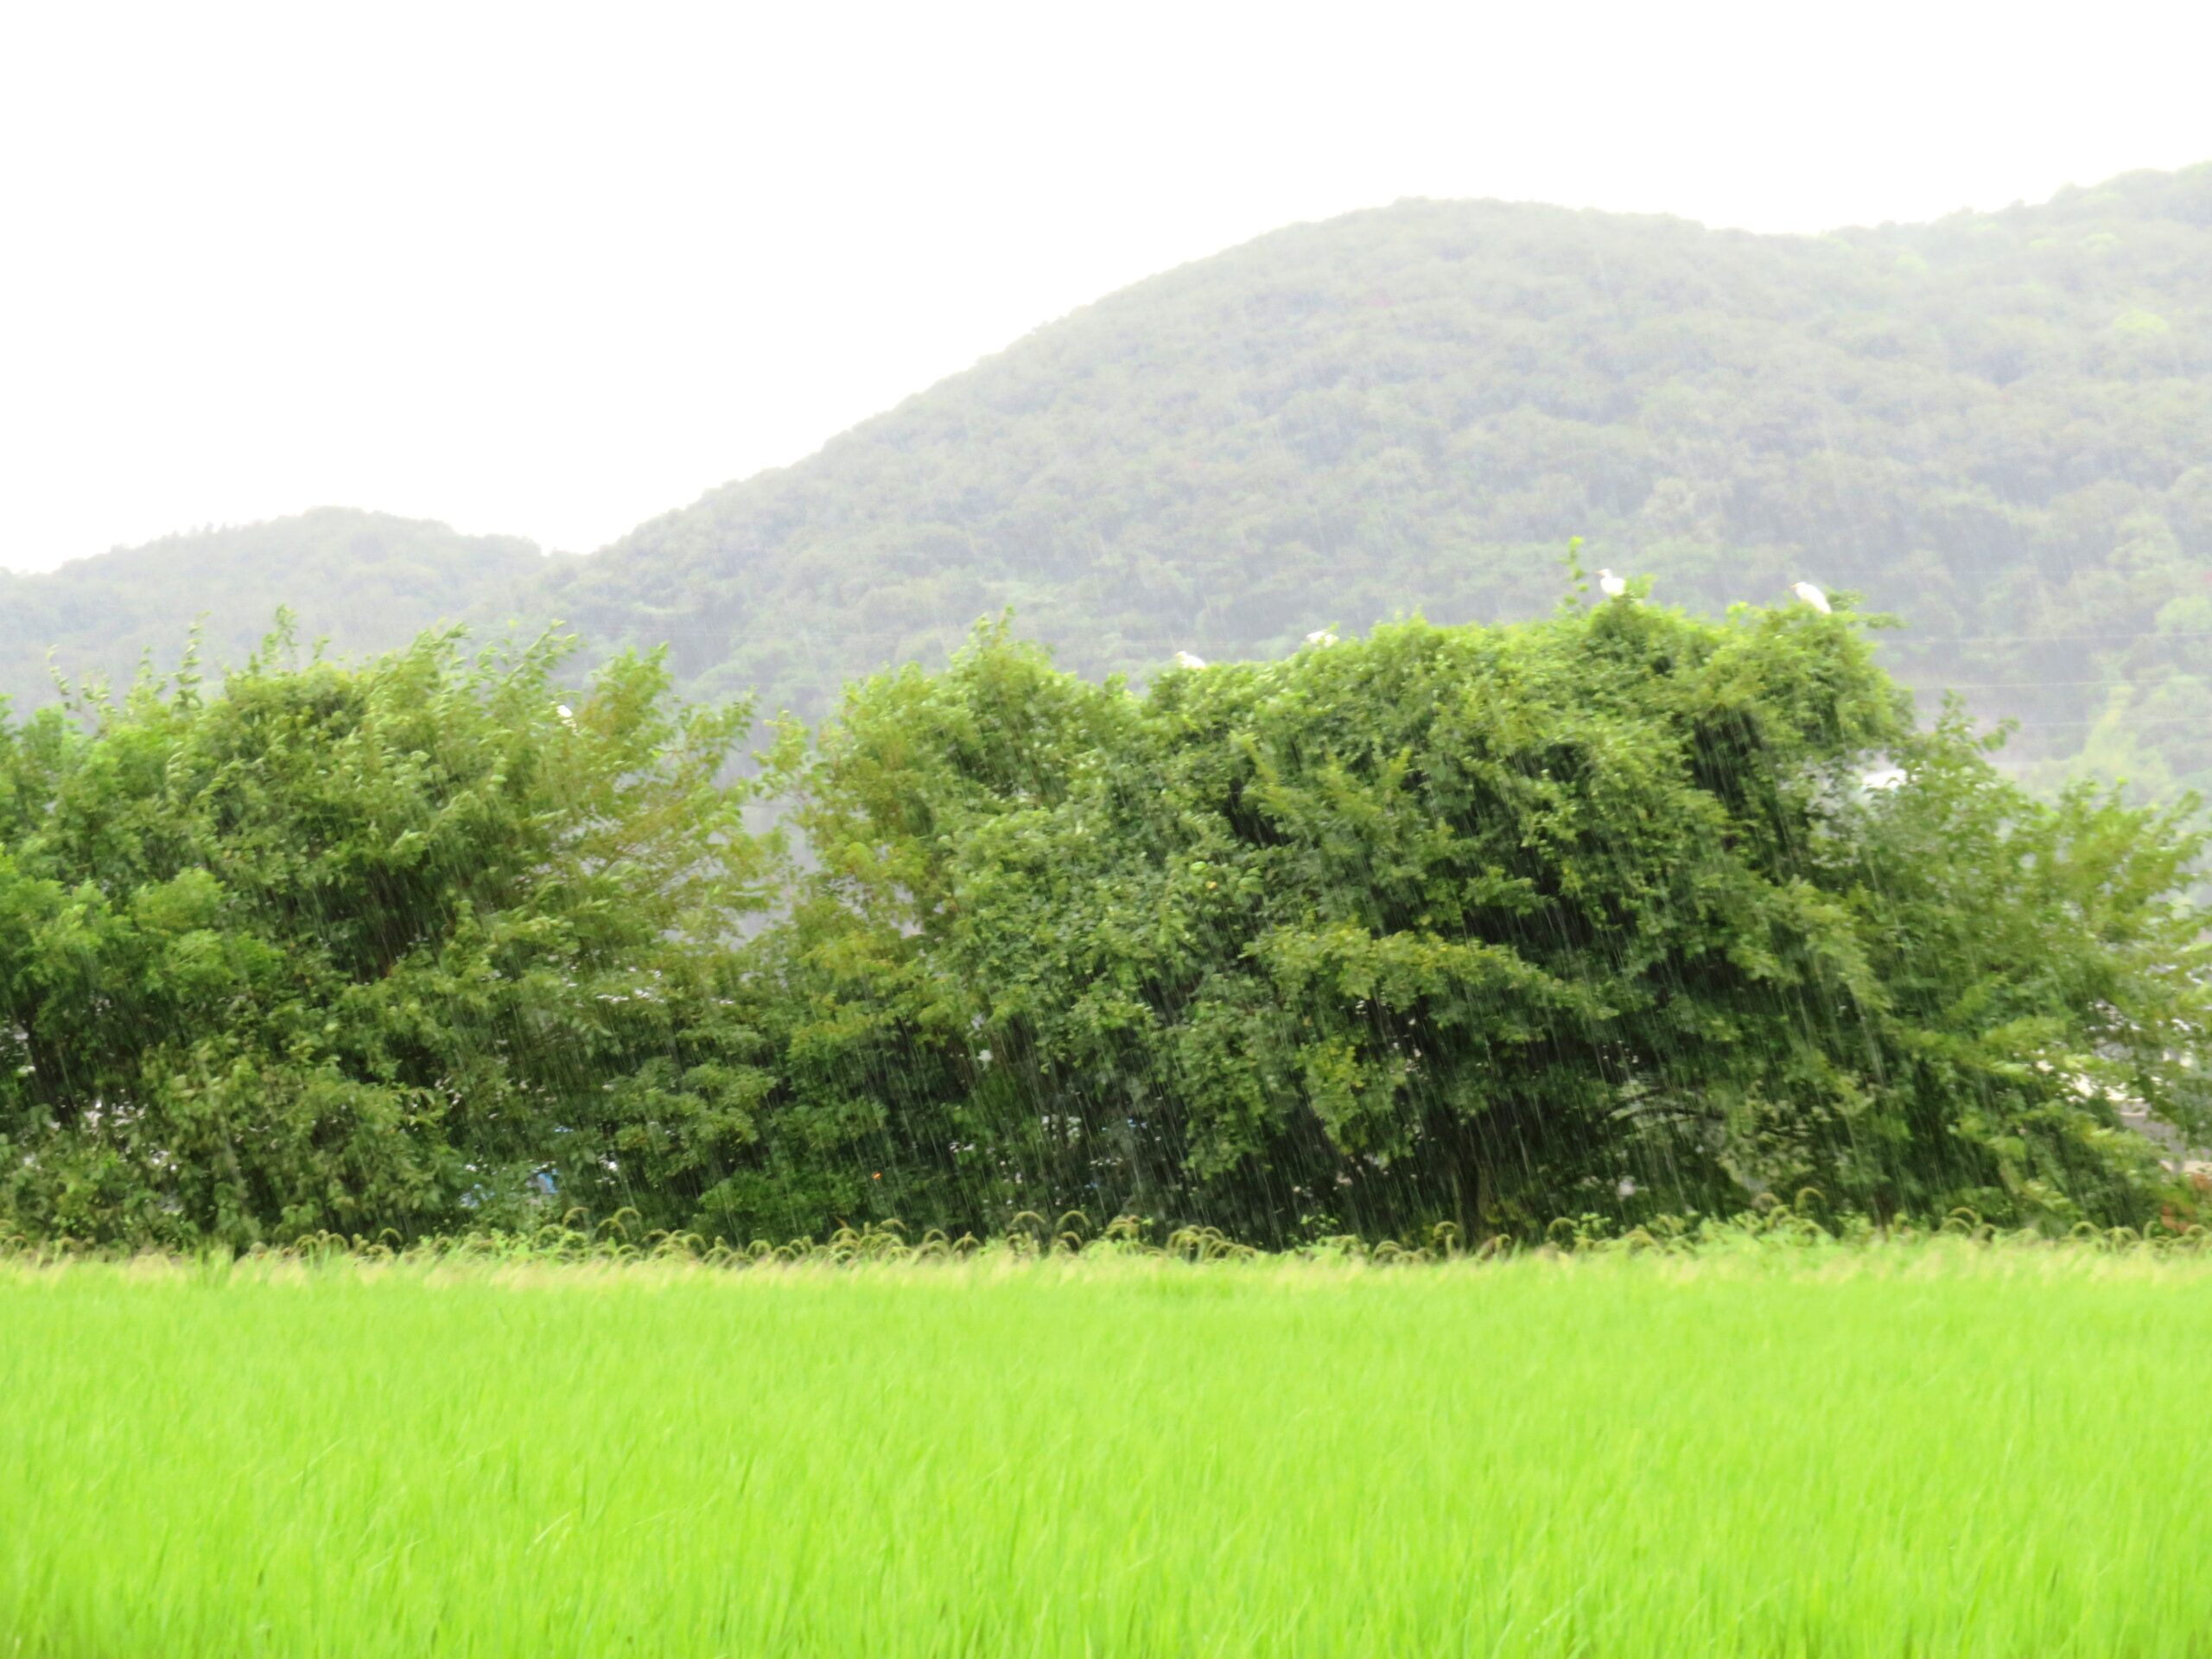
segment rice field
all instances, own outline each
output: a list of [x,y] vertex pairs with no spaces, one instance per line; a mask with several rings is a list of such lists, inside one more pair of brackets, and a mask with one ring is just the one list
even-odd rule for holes
[[1919,1245],[1855,1251],[1772,1250],[1691,1259],[1535,1260],[1404,1268],[1283,1262],[1017,1262],[734,1273],[686,1266],[0,1266],[0,1654],[61,1659],[468,1656],[2164,1655],[2212,1654],[2211,1262],[2121,1254]]

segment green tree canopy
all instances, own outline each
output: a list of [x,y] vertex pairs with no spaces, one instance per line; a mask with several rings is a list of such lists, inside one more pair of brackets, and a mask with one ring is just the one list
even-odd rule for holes
[[[733,922],[764,904],[771,850],[742,827],[747,790],[721,781],[745,711],[677,710],[658,659],[617,658],[580,694],[558,690],[559,641],[468,660],[449,632],[356,667],[286,664],[282,641],[209,696],[193,675],[0,728],[0,1216],[35,1232],[188,1242],[514,1223],[543,1185],[608,1208],[634,1158],[679,1188],[727,1141],[743,1139],[766,1075],[747,1068],[724,989]],[[688,1151],[671,1165],[639,1123],[682,1123]]]
[[[2141,1222],[2179,1192],[2117,1111],[2130,1101],[2193,1138],[2212,1130],[2196,1046],[2209,1014],[2198,914],[2180,899],[2200,843],[2179,822],[2080,790],[2044,804],[2007,782],[1957,720],[1920,732],[1853,611],[1747,608],[1702,620],[1631,594],[1501,628],[1402,622],[1271,660],[1170,671],[1143,690],[1059,671],[1039,648],[986,626],[943,672],[911,668],[858,684],[811,740],[796,726],[747,779],[731,763],[748,713],[680,705],[659,658],[620,658],[564,694],[558,641],[468,659],[450,632],[355,666],[263,658],[207,692],[194,677],[0,726],[0,1220],[24,1232],[178,1243],[534,1224],[569,1207],[744,1241],[876,1219],[976,1231],[1067,1210],[1217,1225],[1256,1240],[1429,1227],[1535,1234],[1561,1213],[1723,1208],[1811,1185],[1841,1207],[2038,1223]],[[801,839],[798,860],[746,821],[772,798]]]
[[[929,1154],[879,1207],[967,1204],[963,1218],[1058,1205],[1211,1220],[1276,1237],[1318,1226],[1389,1231],[1426,1220],[1525,1230],[1635,1189],[1647,1204],[1713,1205],[1809,1185],[1858,1207],[1938,1214],[1955,1203],[2012,1217],[2139,1217],[2152,1185],[2146,1146],[2116,1122],[2114,1096],[2201,1130],[2207,1101],[2188,1046],[2202,1010],[2196,918],[2174,898],[2197,843],[2174,823],[2079,792],[2042,805],[2005,782],[1957,724],[1920,734],[1852,617],[1748,609],[1715,624],[1626,599],[1505,629],[1405,624],[1276,661],[1171,672],[1141,695],[1057,673],[1034,648],[987,631],[941,676],[906,670],[853,691],[804,779],[806,831],[819,852],[798,979],[824,1012],[799,1033],[818,1084],[802,1102],[892,1088]],[[1861,775],[1893,760],[1904,781],[1869,789]]]

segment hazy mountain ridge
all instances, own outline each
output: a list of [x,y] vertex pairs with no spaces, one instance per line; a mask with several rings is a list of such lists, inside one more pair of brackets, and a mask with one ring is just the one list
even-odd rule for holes
[[2190,667],[2158,619],[2212,571],[2212,168],[2127,177],[2040,207],[1802,238],[1708,232],[1686,222],[1489,203],[1410,202],[1281,232],[1113,295],[848,433],[800,465],[721,488],[552,577],[549,602],[598,640],[666,639],[688,677],[817,708],[843,675],[949,645],[976,615],[1009,604],[1071,664],[1090,671],[1157,663],[1179,645],[1210,655],[1278,652],[1323,621],[1354,626],[1417,607],[1440,620],[1525,614],[1554,602],[1566,538],[1588,536],[1590,561],[1655,572],[1661,596],[1704,607],[1777,594],[1799,575],[1857,588],[1913,624],[1890,654],[1917,682],[1970,684],[1980,706],[2026,717],[2031,746],[2072,748],[2101,710],[2094,679],[2166,684]]
[[[380,644],[439,615],[561,617],[600,648],[665,643],[687,684],[819,713],[849,675],[944,651],[977,616],[1005,608],[1086,673],[1156,664],[1180,646],[1211,656],[1278,652],[1323,622],[1354,627],[1417,607],[1440,621],[1525,615],[1556,601],[1567,538],[1586,536],[1588,563],[1654,573],[1660,598],[1705,607],[1778,594],[1801,575],[1852,588],[1910,621],[1887,654],[1916,684],[1961,683],[1979,709],[2024,718],[2025,753],[2071,753],[2171,782],[2212,775],[2212,697],[2196,671],[2212,601],[2212,165],[2131,175],[2038,206],[1805,238],[1708,231],[1686,221],[1488,202],[1412,201],[1284,230],[1109,296],[842,435],[798,465],[722,486],[587,558],[540,566],[505,542],[430,575],[380,554],[375,641],[349,599],[337,642]],[[345,556],[321,537],[318,557],[270,574],[249,632],[285,598],[318,630],[312,570],[339,581]],[[21,625],[3,637],[19,681]],[[169,613],[171,639],[204,601]]]
[[520,597],[546,563],[534,543],[517,537],[462,535],[439,523],[331,506],[264,523],[176,534],[144,545],[79,560],[43,575],[0,574],[0,691],[22,709],[54,700],[55,672],[74,681],[92,674],[126,683],[146,657],[162,672],[175,666],[195,620],[202,620],[204,657],[212,665],[241,662],[270,631],[280,605],[294,610],[302,642],[327,637],[335,651],[355,652],[390,649],[441,620],[459,620]]

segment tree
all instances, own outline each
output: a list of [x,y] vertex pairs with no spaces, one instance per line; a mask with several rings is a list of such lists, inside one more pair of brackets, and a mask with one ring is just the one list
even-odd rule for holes
[[[292,661],[283,640],[208,694],[193,672],[0,727],[0,1223],[26,1233],[173,1244],[534,1225],[569,1211],[745,1241],[875,1220],[982,1231],[1070,1209],[1216,1225],[1255,1241],[1427,1228],[1534,1235],[1562,1213],[1726,1208],[1807,1187],[1873,1214],[2137,1224],[2188,1199],[2118,1115],[2132,1101],[2192,1139],[2212,1134],[2212,1090],[2196,1049],[2210,1013],[2198,913],[2182,899],[2202,843],[2183,821],[2080,789],[2044,804],[2005,781],[1957,714],[1922,733],[1852,608],[1738,609],[1718,623],[1658,607],[1631,594],[1503,628],[1399,623],[1273,660],[1169,671],[1142,690],[1067,675],[1002,625],[983,627],[944,673],[907,669],[859,684],[813,738],[791,724],[753,773],[731,764],[748,711],[678,704],[660,658],[623,658],[564,691],[563,641],[467,658],[452,632],[355,666]],[[804,842],[804,861],[746,820],[772,801]]]
[[[794,934],[827,1014],[807,1030],[830,1078],[900,1077],[931,1127],[899,1198],[922,1198],[922,1219],[982,1226],[1018,1210],[1134,1211],[1279,1238],[1318,1228],[1387,1231],[1433,1221],[1528,1232],[1584,1207],[1729,1205],[1813,1184],[1842,1204],[1929,1215],[1964,1202],[1994,1217],[2141,1219],[2158,1186],[2146,1145],[2119,1126],[2108,1088],[2194,1131],[2206,1126],[2203,1085],[2185,1052],[2204,1011],[2195,918],[2175,899],[2197,843],[2177,823],[2081,793],[2041,806],[2004,782],[1958,723],[1918,735],[1853,616],[1740,609],[1724,625],[1625,601],[1507,629],[1388,626],[1364,642],[1163,677],[1143,695],[1056,673],[1035,649],[988,629],[939,677],[907,670],[853,691],[804,779],[804,825],[823,858]],[[1899,787],[1869,791],[1860,775],[1886,756],[1904,765]]]
[[467,659],[448,632],[354,667],[291,662],[283,638],[207,696],[194,673],[0,728],[0,1218],[29,1232],[181,1243],[521,1224],[545,1188],[607,1211],[638,1182],[677,1194],[710,1186],[769,1086],[729,993],[734,929],[768,901],[775,849],[741,822],[752,791],[721,777],[747,711],[675,709],[658,658],[620,658],[574,693],[556,683],[566,641]]

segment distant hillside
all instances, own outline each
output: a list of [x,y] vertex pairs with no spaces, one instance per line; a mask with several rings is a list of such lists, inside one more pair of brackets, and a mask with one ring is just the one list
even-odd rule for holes
[[340,652],[373,651],[403,644],[428,625],[493,610],[541,572],[545,561],[532,543],[509,537],[462,536],[440,524],[328,507],[268,523],[185,534],[73,563],[48,575],[0,575],[0,696],[12,696],[19,711],[54,699],[54,671],[76,680],[93,672],[125,683],[147,652],[162,671],[175,666],[194,620],[204,618],[205,657],[213,663],[238,663],[268,633],[279,605],[296,610],[302,642],[327,635]]
[[941,652],[978,615],[1008,605],[1071,665],[1090,671],[1156,664],[1179,646],[1209,656],[1280,652],[1323,622],[1355,626],[1418,606],[1437,620],[1525,615],[1555,601],[1566,539],[1586,535],[1589,563],[1656,574],[1660,598],[1713,607],[1814,578],[1909,618],[1891,658],[1916,683],[1968,684],[1977,708],[2020,715],[2028,753],[2079,748],[2115,682],[2132,703],[2101,740],[2107,761],[2147,737],[2161,753],[2135,761],[2202,777],[2212,764],[2212,702],[2197,672],[2212,626],[2212,168],[2126,177],[2034,207],[1807,238],[1711,232],[1681,221],[1490,203],[1415,201],[1280,232],[1116,293],[858,428],[799,465],[726,486],[550,577],[547,604],[597,639],[665,641],[700,685],[819,709],[842,677],[882,663]]
[[820,713],[846,677],[904,658],[937,659],[979,616],[1007,607],[1077,670],[1147,669],[1183,647],[1210,657],[1281,652],[1325,622],[1352,628],[1415,607],[1440,621],[1528,615],[1557,601],[1565,542],[1583,534],[1587,563],[1656,575],[1659,598],[1711,609],[1812,578],[1908,619],[1887,653],[1916,686],[1962,686],[1976,710],[2023,720],[2022,756],[2075,757],[2163,788],[2212,774],[2212,168],[2131,175],[2036,207],[1805,238],[1708,231],[1683,221],[1483,202],[1414,201],[1281,232],[1112,295],[861,425],[797,466],[723,486],[588,558],[541,564],[529,545],[363,515],[326,513],[89,559],[48,577],[0,578],[0,683],[42,683],[45,645],[124,666],[148,643],[165,659],[191,616],[210,610],[217,655],[237,653],[281,599],[346,647],[388,643],[442,615],[561,617],[601,647],[665,642],[691,688]]

